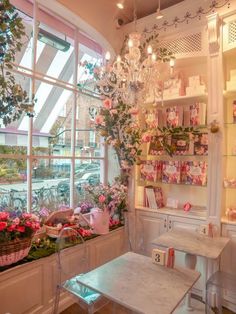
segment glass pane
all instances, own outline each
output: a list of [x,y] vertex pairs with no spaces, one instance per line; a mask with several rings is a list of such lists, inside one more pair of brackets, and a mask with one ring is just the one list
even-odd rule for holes
[[89,195],[88,194],[85,189],[85,186],[88,185],[96,186],[97,185],[101,182],[101,175],[103,166],[103,162],[98,160],[94,160],[92,159],[90,160],[76,160],[75,167],[75,199],[74,201],[75,207],[80,206],[81,206],[81,202],[83,203],[86,201],[90,201]]
[[11,211],[16,210],[26,210],[26,202],[27,198],[26,193],[26,159],[10,159],[0,158],[0,185],[1,183],[0,192],[0,211],[6,209]]
[[100,157],[104,155],[103,148],[101,144],[101,139],[99,135],[95,130],[94,125],[95,117],[98,111],[101,104],[101,100],[87,95],[80,94],[78,98],[77,105],[77,112],[76,131],[77,129],[76,136],[76,155],[82,157]]
[[69,179],[70,175],[70,160],[64,159],[34,159],[32,165],[32,210],[35,212],[40,212],[43,208],[47,208],[50,211],[58,210],[62,206],[69,206],[70,194],[70,183]]

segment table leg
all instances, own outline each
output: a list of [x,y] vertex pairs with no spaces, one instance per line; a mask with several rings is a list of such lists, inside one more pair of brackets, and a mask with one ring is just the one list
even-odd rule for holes
[[[185,259],[185,266],[190,269],[195,270],[197,259],[196,255],[191,254],[187,253],[186,252]],[[186,297],[186,301],[185,305],[188,311],[190,311],[194,309],[191,306],[191,292],[189,292]]]

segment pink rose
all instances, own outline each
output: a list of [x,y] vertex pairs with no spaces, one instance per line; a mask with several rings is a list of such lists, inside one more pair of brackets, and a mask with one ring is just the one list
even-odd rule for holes
[[104,108],[105,107],[107,109],[111,109],[112,107],[112,103],[111,99],[107,98],[103,101]]
[[4,230],[7,226],[7,223],[5,222],[0,222],[0,231]]
[[9,217],[9,213],[5,212],[0,212],[0,220],[7,220]]
[[139,109],[136,107],[134,107],[130,109],[129,110],[128,112],[133,115],[137,115],[139,113]]
[[117,114],[119,112],[115,109],[111,109],[110,112],[111,115]]
[[142,136],[142,142],[145,142],[146,143],[151,141],[152,136],[150,134],[146,133],[145,132]]
[[15,225],[19,225],[20,221],[20,220],[17,216],[13,221],[13,222]]
[[104,203],[106,199],[107,198],[103,195],[100,195],[99,198],[99,203]]
[[26,219],[30,219],[32,215],[28,213],[24,213],[23,212],[22,217]]
[[101,115],[97,115],[95,118],[95,124],[100,125],[102,125],[104,122],[104,117]]

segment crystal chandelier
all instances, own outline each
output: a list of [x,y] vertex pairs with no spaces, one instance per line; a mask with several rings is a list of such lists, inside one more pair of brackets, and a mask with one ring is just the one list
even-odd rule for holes
[[[159,54],[153,50],[152,46],[148,45],[145,52],[142,45],[141,46],[142,35],[136,31],[136,26],[137,18],[135,0],[134,3],[134,19],[135,31],[130,34],[127,43],[127,50],[122,59],[119,54],[113,64],[110,59],[110,53],[107,51],[105,58],[106,61],[104,66],[100,68],[99,79],[97,84],[100,93],[110,98],[121,100],[126,103],[131,104],[135,106],[143,104],[148,99],[163,99],[163,89],[170,87],[173,76],[174,59],[172,54],[163,49],[159,50]],[[165,61],[170,61],[168,66]]]

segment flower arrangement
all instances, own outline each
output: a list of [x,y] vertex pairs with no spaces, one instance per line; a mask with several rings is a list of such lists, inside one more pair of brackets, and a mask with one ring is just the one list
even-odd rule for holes
[[24,213],[18,216],[16,216],[5,211],[4,212],[0,212],[0,242],[7,242],[24,238],[30,238],[39,228],[40,230],[40,224],[39,219],[36,215],[32,214]]
[[141,142],[141,138],[142,130],[140,129],[138,117],[139,109],[130,105],[126,104],[122,102],[114,101],[108,98],[103,100],[103,105],[101,108],[99,113],[95,119],[95,128],[99,131],[100,135],[104,137],[107,144],[112,146],[116,152],[118,159],[120,167],[123,170],[128,171],[135,162],[142,151],[140,148]]
[[115,214],[119,216],[120,220],[122,217],[123,211],[126,211],[128,207],[127,200],[127,187],[124,185],[120,184],[116,181],[115,183],[111,185],[107,185],[101,184],[95,187],[91,186],[86,186],[86,189],[90,195],[93,201],[94,205],[105,211],[105,210],[109,210],[110,216],[116,215]]

